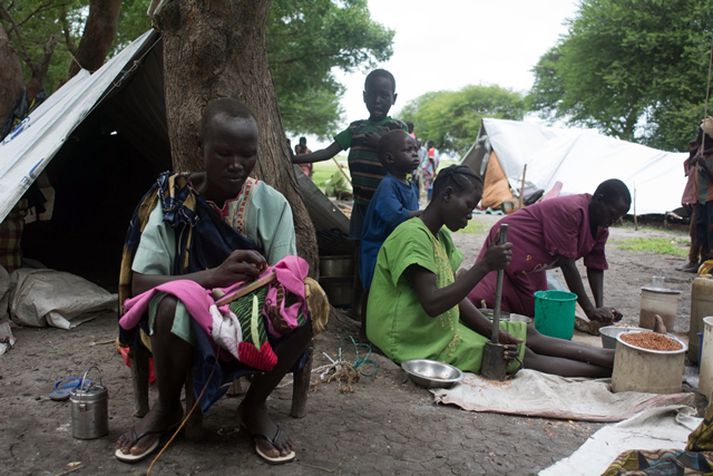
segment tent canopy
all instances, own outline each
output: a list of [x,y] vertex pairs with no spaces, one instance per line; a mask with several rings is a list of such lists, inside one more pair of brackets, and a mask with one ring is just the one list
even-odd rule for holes
[[593,129],[560,129],[527,122],[484,118],[476,142],[466,155],[463,162],[482,174],[487,166],[489,151],[495,151],[500,164],[513,190],[519,190],[524,167],[527,163],[526,180],[531,187],[549,190],[558,182],[562,182],[562,194],[593,193],[598,184],[609,178],[617,178],[625,182],[636,201],[636,214],[661,214],[679,207],[686,180],[682,164],[689,154],[667,152],[606,136]]
[[[120,101],[111,101],[113,106],[107,113],[116,127],[124,126],[128,129],[125,137],[148,157],[166,156],[158,151],[168,146],[163,95],[161,48],[152,48],[161,40],[157,32],[148,31],[111,59],[93,74],[82,70],[42,103],[0,143],[0,222],[4,219],[20,198],[58,152],[66,143],[71,134],[101,105],[122,92],[126,92]],[[107,117],[95,119],[107,121]]]
[[[135,205],[160,172],[172,168],[165,110],[161,37],[156,31],[150,30],[131,43],[94,73],[82,70],[42,103],[0,143],[0,222],[4,219],[33,182],[45,171],[56,193],[51,221],[31,223],[25,227],[22,240],[23,250],[27,256],[38,259],[50,267],[69,271],[101,283],[94,271],[104,269],[114,280],[127,227]],[[308,210],[317,230],[348,232],[348,219],[307,179],[299,181]]]

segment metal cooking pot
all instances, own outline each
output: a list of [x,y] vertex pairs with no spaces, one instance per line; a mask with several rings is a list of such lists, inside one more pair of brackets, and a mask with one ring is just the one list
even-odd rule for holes
[[87,375],[93,368],[98,370],[97,366],[91,366],[84,374],[80,383],[79,387],[70,392],[72,431],[73,438],[84,439],[93,439],[108,435],[108,390],[101,384],[91,383],[86,380]]

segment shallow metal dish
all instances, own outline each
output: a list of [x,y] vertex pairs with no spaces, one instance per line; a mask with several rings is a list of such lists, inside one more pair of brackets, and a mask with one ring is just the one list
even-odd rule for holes
[[626,326],[616,326],[612,325],[610,326],[604,326],[599,328],[600,335],[603,348],[614,349],[616,348],[616,343],[617,337],[620,333],[624,332],[633,331],[646,331],[647,329],[642,328],[634,326],[624,327]]
[[428,388],[448,388],[461,381],[464,377],[463,373],[458,369],[448,364],[426,359],[417,359],[402,362],[401,367],[416,384]]

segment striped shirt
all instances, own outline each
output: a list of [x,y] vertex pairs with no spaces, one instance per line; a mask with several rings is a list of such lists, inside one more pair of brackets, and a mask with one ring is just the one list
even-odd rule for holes
[[335,140],[343,150],[349,149],[348,162],[352,183],[354,198],[354,202],[361,205],[368,206],[370,200],[381,180],[386,174],[386,170],[381,164],[378,158],[376,149],[368,144],[366,140],[366,135],[373,132],[382,135],[389,131],[398,129],[407,130],[406,124],[396,119],[387,116],[380,120],[374,121],[368,119],[352,122],[346,129],[335,136]]

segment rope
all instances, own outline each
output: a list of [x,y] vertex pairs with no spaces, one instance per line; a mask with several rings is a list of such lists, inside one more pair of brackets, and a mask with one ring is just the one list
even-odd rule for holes
[[[354,368],[361,374],[365,376],[373,376],[377,374],[379,369],[379,364],[369,358],[372,353],[372,348],[370,344],[366,343],[358,342],[350,335],[349,339],[353,345],[355,350],[355,360],[353,364]],[[366,348],[366,353],[363,357],[359,357],[359,348]],[[371,372],[365,372],[363,367],[367,365],[371,365],[373,369]]]
[[[151,462],[146,472],[146,476],[150,476],[154,465],[158,462],[159,459],[165,452],[184,428],[190,418],[193,414],[204,395],[215,371],[218,365],[218,361],[216,358],[210,373],[205,382],[202,389],[191,408],[183,418],[181,423]],[[220,350],[217,344],[213,351],[217,354]],[[221,321],[221,329],[223,325],[223,321]],[[190,391],[186,388],[186,392]]]
[[194,412],[205,393],[215,370],[218,364],[217,359],[200,393],[189,412],[184,417],[181,422],[181,423],[151,462],[146,472],[146,476],[151,476],[152,469],[155,464],[173,442],[183,429]]
[[[347,361],[342,358],[342,348],[338,347],[338,354],[337,359],[332,359],[327,353],[323,352],[323,354],[331,363],[312,369],[312,373],[320,372],[320,379],[323,381],[327,379],[329,374],[334,374],[341,367],[345,364],[351,365],[355,371],[364,376],[375,376],[378,372],[379,368],[379,364],[370,359],[373,350],[370,344],[356,341],[353,336],[349,336],[348,339],[354,347],[355,355],[355,359],[353,363]],[[184,416],[180,424],[151,462],[146,472],[146,476],[151,476],[152,470],[154,466],[184,428],[190,418],[198,406],[204,395],[211,380],[218,363],[216,361],[200,393],[189,412]],[[367,373],[364,369],[367,365],[371,365],[373,370]],[[360,348],[366,351],[361,357],[359,354]],[[275,386],[279,388],[286,384]]]

